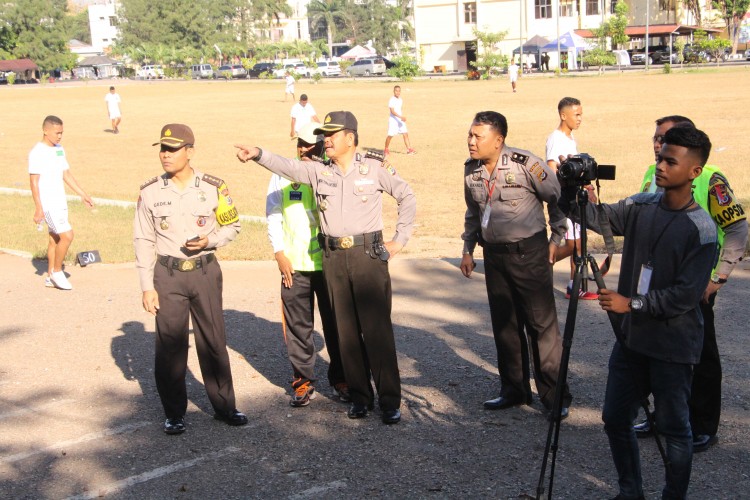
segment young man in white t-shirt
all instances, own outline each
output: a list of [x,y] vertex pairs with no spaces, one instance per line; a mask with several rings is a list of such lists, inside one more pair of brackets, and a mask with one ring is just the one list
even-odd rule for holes
[[296,81],[293,75],[288,71],[285,74],[285,96],[284,100],[286,101],[287,95],[291,95],[293,102],[295,99],[295,83]]
[[105,100],[107,107],[109,117],[111,121],[112,131],[115,135],[119,133],[119,125],[121,121],[121,112],[120,108],[121,98],[116,92],[114,86],[111,86],[108,94],[105,95]]
[[[562,159],[566,158],[570,155],[577,155],[578,151],[573,131],[578,129],[582,121],[582,106],[580,100],[570,97],[565,97],[558,103],[558,112],[560,119],[559,127],[549,135],[546,142],[546,159],[548,166],[556,172]],[[557,260],[570,256],[571,276],[566,294],[566,298],[570,298],[575,270],[575,262],[573,256],[575,248],[581,249],[580,226],[568,219],[568,229],[565,236],[565,246],[558,249]],[[585,300],[596,300],[599,296],[595,293],[586,291],[582,288],[579,292],[579,298]]]
[[301,94],[299,102],[294,105],[291,110],[291,126],[290,137],[295,138],[299,136],[299,132],[307,123],[315,122],[319,123],[320,121],[313,106],[308,103],[308,96],[305,94]]
[[513,92],[516,92],[517,81],[519,73],[519,67],[516,63],[514,58],[508,67],[508,71],[509,79],[511,83]]
[[393,90],[393,95],[390,99],[388,104],[390,113],[389,118],[388,131],[384,151],[385,155],[389,155],[389,147],[392,139],[395,135],[402,134],[408,155],[412,155],[416,154],[416,150],[411,147],[408,132],[406,125],[406,118],[402,113],[403,101],[400,97],[401,91],[401,87],[396,85]]
[[93,207],[93,201],[80,186],[72,174],[63,149],[60,143],[63,133],[63,124],[60,118],[50,115],[43,122],[43,138],[29,153],[29,169],[31,190],[35,205],[33,220],[41,228],[41,222],[46,221],[49,233],[48,250],[48,274],[44,285],[70,291],[72,287],[62,270],[63,262],[73,238],[73,231],[68,219],[68,208],[64,185],[66,184],[81,197],[84,204],[89,208]]

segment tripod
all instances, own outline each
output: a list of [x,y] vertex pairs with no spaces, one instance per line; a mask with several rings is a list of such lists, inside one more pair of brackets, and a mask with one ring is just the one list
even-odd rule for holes
[[[578,291],[589,267],[597,284],[598,289],[606,288],[602,274],[596,261],[587,251],[587,213],[586,208],[589,203],[587,188],[581,184],[576,193],[576,203],[579,208],[581,232],[581,244],[580,255],[576,252],[574,256],[576,266],[574,274],[572,292],[570,296],[563,337],[561,359],[556,388],[540,475],[537,487],[537,500],[552,497],[556,460],[559,443],[559,437],[563,399],[568,373],[570,354],[575,327],[579,298]],[[640,403],[650,425],[667,472],[671,474],[671,468],[667,456],[657,432],[653,414],[649,409],[647,397]],[[618,317],[613,312],[608,312],[608,316],[617,340],[624,348],[625,344]],[[548,496],[545,497],[545,488],[544,483],[547,465],[551,452],[551,459]],[[611,238],[611,232],[607,222],[607,230]]]

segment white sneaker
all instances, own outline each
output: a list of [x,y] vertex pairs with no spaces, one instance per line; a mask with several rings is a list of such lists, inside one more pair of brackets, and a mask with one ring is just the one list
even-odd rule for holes
[[50,276],[51,283],[57,288],[64,290],[72,290],[72,286],[66,277],[63,271],[55,272]]
[[50,277],[48,276],[46,276],[44,281],[45,287],[50,288],[54,288],[55,286],[52,282]]

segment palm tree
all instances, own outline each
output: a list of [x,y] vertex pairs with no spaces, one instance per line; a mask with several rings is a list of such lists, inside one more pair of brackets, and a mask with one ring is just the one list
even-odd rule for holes
[[313,28],[318,28],[321,24],[325,24],[326,28],[329,54],[333,54],[333,38],[335,33],[337,20],[344,20],[346,12],[343,0],[312,0],[308,6],[307,11]]

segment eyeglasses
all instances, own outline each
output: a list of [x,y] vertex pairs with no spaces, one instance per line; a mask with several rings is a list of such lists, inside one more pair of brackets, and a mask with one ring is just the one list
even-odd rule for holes
[[652,139],[654,140],[652,141],[656,143],[663,144],[664,142],[665,136],[663,135],[654,135]]

